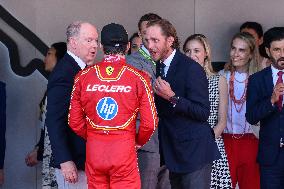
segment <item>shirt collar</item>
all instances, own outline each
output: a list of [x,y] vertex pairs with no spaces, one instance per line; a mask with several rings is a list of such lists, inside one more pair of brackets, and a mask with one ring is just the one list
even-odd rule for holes
[[[280,71],[284,71],[284,70],[280,70],[276,68],[272,65],[270,66],[272,71],[273,84],[276,85],[278,78],[278,72]],[[283,76],[282,77],[283,79]]]
[[147,48],[143,45],[142,44],[141,48],[143,51],[147,53],[147,55],[151,56],[150,55],[150,54]]
[[119,55],[104,55],[104,62],[116,63],[120,62],[125,61],[125,56]]
[[284,70],[280,70],[276,68],[272,65],[271,64],[271,68],[273,77],[278,77],[278,75],[277,75],[279,71],[284,71]]
[[81,69],[81,70],[85,68],[86,66],[86,64],[77,56],[73,53],[71,51],[67,50],[67,52],[76,62]]
[[164,62],[163,63],[167,66],[165,67],[169,67],[171,62],[172,62],[173,59],[176,52],[176,49],[174,49],[170,56],[164,60]]

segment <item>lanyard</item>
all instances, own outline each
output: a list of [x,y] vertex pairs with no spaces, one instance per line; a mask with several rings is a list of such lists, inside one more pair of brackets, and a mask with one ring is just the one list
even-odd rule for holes
[[138,50],[141,55],[153,63],[154,66],[156,66],[156,62],[152,60],[152,59],[144,50],[140,48],[139,50]]

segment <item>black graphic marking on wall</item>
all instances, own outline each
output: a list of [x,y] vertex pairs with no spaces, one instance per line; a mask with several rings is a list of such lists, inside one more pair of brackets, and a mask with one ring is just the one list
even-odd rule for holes
[[[28,76],[34,72],[36,70],[38,70],[43,76],[47,78],[48,74],[44,69],[44,66],[42,60],[38,59],[34,59],[30,61],[28,65],[26,67],[22,67],[20,63],[20,60],[17,46],[14,40],[10,37],[3,31],[0,28],[0,41],[8,48],[11,67],[14,73],[18,75],[23,77]],[[16,19],[4,8],[0,4],[0,18],[21,35],[35,47],[41,54],[45,55],[48,49],[48,46],[41,40],[31,31]]]

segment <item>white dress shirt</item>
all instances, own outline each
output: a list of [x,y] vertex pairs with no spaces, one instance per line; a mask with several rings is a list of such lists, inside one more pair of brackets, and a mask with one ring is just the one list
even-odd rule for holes
[[163,61],[165,62],[163,62],[165,65],[164,71],[165,75],[166,76],[169,69],[170,64],[172,61],[176,52],[176,49],[174,49],[170,56]]
[[81,70],[85,68],[86,67],[86,63],[85,63],[77,56],[70,51],[67,50],[67,52],[73,59],[74,57],[74,59],[77,63],[81,69]]

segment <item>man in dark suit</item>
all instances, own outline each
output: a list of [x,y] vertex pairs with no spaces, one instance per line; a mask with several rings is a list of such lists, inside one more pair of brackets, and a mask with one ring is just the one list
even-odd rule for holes
[[96,28],[89,23],[81,22],[74,22],[68,26],[66,34],[67,36],[67,52],[65,55],[56,65],[48,80],[47,95],[47,113],[46,122],[50,139],[54,161],[54,167],[56,167],[56,176],[59,188],[69,186],[66,188],[87,188],[86,183],[86,177],[84,172],[85,164],[85,141],[74,133],[68,125],[68,113],[71,93],[75,75],[87,65],[93,64],[97,52],[98,42],[98,34]]
[[[158,137],[158,130],[156,130],[149,141],[142,147],[138,149],[138,162],[139,170],[141,178],[141,189],[170,189],[169,174],[166,166],[160,166],[159,142]],[[144,45],[136,52],[126,57],[127,63],[135,67],[140,70],[147,72],[151,77],[151,82],[153,83],[156,77],[156,63],[151,57],[148,51]],[[161,19],[161,17],[153,13],[144,14],[140,19],[138,23],[139,35],[143,40],[145,33],[147,24],[150,20],[154,20]],[[137,120],[137,125],[139,125],[139,120]]]
[[0,187],[4,182],[4,164],[5,152],[6,142],[5,138],[6,124],[6,96],[5,83],[4,83],[0,81]]
[[281,189],[284,185],[284,115],[283,102],[284,86],[283,82],[284,78],[284,27],[276,27],[268,30],[264,35],[264,44],[266,49],[266,53],[269,55],[272,65],[256,73],[249,77],[247,93],[246,116],[247,121],[251,124],[256,124],[260,121],[259,145],[258,156],[257,158],[260,165],[260,169],[261,189]]
[[200,65],[184,55],[178,50],[179,44],[176,31],[172,24],[166,20],[148,21],[145,37],[145,44],[150,53],[153,60],[157,61],[157,71],[160,75],[154,83],[154,89],[157,95],[156,104],[158,110],[159,122],[158,126],[161,157],[170,172],[170,180],[172,189],[208,189],[210,186],[211,170],[212,162],[220,156],[214,139],[214,135],[207,121],[210,113],[210,108],[208,90],[208,82],[204,70]]

